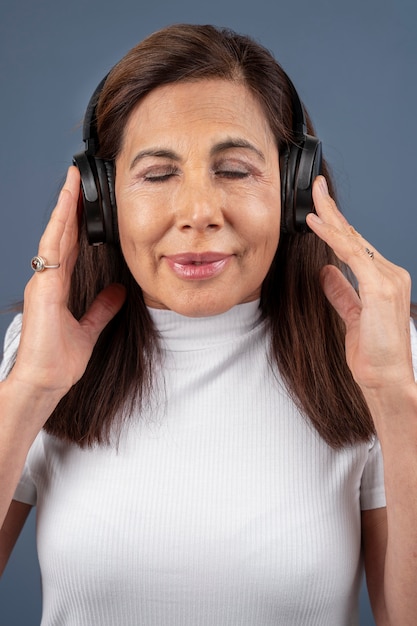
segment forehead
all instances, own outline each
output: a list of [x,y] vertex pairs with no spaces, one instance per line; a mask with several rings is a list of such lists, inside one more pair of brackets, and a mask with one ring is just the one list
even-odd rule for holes
[[221,132],[222,127],[226,132],[237,132],[262,141],[275,143],[269,124],[260,103],[250,90],[241,82],[218,79],[205,79],[197,81],[175,83],[156,88],[144,97],[130,114],[125,128],[123,145],[126,149],[131,142],[140,138],[146,141],[151,137],[158,138],[195,133],[202,135],[212,132],[214,126]]

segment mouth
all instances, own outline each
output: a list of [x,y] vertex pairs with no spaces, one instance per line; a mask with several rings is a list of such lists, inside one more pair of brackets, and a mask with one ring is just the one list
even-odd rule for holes
[[229,264],[234,255],[232,254],[217,252],[206,252],[204,253],[184,253],[173,255],[169,255],[164,257],[172,272],[178,277],[185,280],[205,280],[216,277],[224,271]]

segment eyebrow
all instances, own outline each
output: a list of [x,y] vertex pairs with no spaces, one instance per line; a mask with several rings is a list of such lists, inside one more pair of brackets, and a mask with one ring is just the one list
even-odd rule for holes
[[159,148],[152,149],[146,149],[141,151],[136,154],[131,163],[129,169],[132,170],[138,162],[144,158],[149,157],[158,157],[165,158],[176,161],[180,161],[181,160],[178,154],[170,150]]
[[[257,148],[250,142],[242,138],[229,138],[216,144],[210,149],[210,156],[215,156],[220,153],[230,149],[241,148],[247,149],[253,152],[265,163],[265,157],[262,151]],[[182,160],[180,156],[175,152],[171,150],[160,148],[152,148],[148,149],[145,149],[137,153],[130,164],[130,170],[132,170],[139,161],[147,157],[153,157],[166,158],[178,162]]]
[[257,148],[250,142],[242,138],[230,138],[214,145],[210,152],[210,156],[214,156],[219,153],[231,149],[238,148],[242,148],[247,149],[253,152],[263,161],[265,161],[265,157],[262,151]]

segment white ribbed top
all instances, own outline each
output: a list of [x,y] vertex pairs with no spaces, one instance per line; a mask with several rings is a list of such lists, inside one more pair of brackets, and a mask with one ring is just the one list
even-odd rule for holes
[[163,341],[165,362],[160,376],[159,393],[145,416],[133,416],[117,448],[80,449],[41,433],[29,454],[26,469],[15,498],[38,505],[38,545],[44,597],[43,626],[304,626],[345,626],[357,624],[357,600],[361,571],[360,544],[360,508],[372,508],[385,505],[380,448],[364,444],[338,451],[328,448],[297,410],[268,366],[266,333],[255,303],[243,304],[220,316],[204,319],[185,318],[169,311],[151,310]]

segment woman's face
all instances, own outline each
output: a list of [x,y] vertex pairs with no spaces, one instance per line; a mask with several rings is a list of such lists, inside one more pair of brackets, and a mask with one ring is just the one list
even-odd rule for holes
[[146,96],[132,113],[126,125],[121,152],[116,161],[116,179],[115,184],[121,247],[130,270],[143,291],[145,301],[148,306],[173,310],[187,316],[205,316],[223,313],[235,305],[259,298],[262,283],[273,259],[278,244],[280,228],[280,178],[278,153],[274,138],[259,104],[244,85],[230,81],[214,79],[159,87]]

